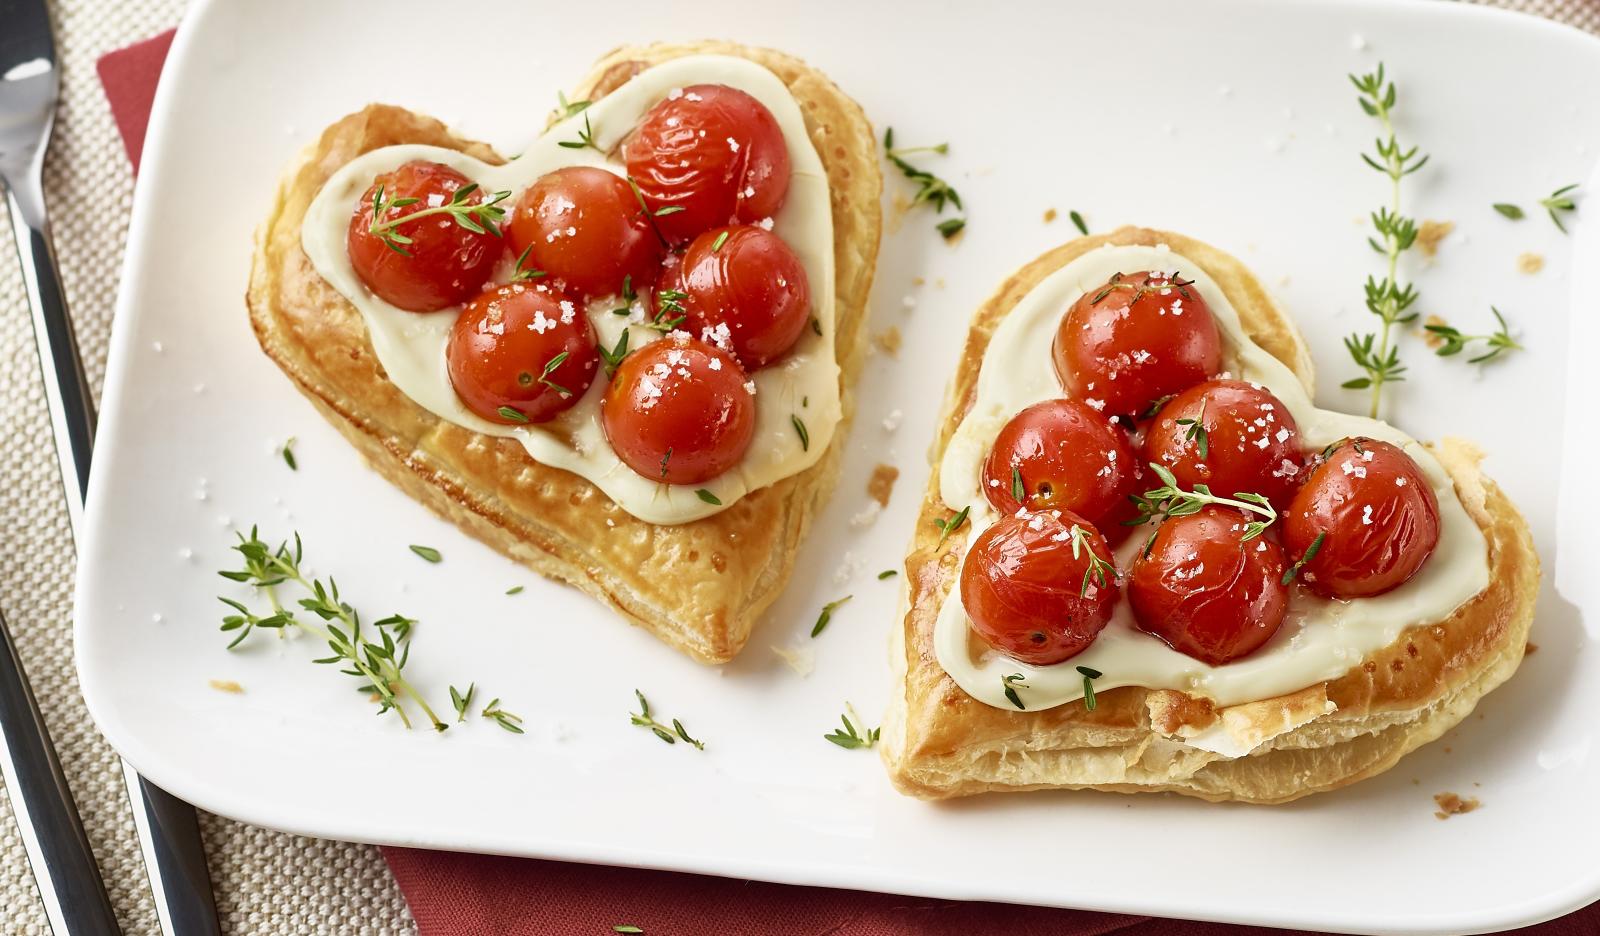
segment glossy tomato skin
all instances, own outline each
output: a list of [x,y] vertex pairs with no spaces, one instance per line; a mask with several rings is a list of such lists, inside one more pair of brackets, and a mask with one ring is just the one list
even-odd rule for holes
[[[503,252],[503,241],[494,233],[476,233],[460,226],[448,215],[433,215],[398,225],[394,231],[413,240],[398,245],[406,254],[391,249],[380,236],[372,233],[375,191],[382,185],[385,200],[416,197],[417,203],[388,209],[383,220],[392,220],[451,200],[455,192],[471,181],[450,166],[414,160],[376,178],[354,210],[347,232],[347,250],[354,270],[368,288],[382,300],[407,311],[430,312],[462,303],[479,293]],[[481,189],[466,197],[470,204],[484,201]]]
[[769,364],[789,350],[805,330],[810,320],[811,299],[806,272],[795,252],[777,235],[758,226],[745,225],[710,229],[692,240],[682,260],[680,290],[686,294],[687,328],[690,333],[735,354],[744,366],[753,371]]
[[749,445],[755,428],[755,399],[746,374],[733,357],[708,343],[675,333],[629,354],[617,369],[606,392],[602,410],[603,429],[620,459],[642,477],[673,484],[696,484],[710,480],[738,464]]
[[1358,438],[1344,440],[1318,457],[1284,516],[1283,540],[1292,560],[1305,555],[1320,534],[1325,537],[1313,557],[1305,563],[1298,577],[1310,589],[1331,598],[1361,598],[1384,593],[1408,581],[1430,557],[1438,542],[1440,525],[1437,497],[1419,465],[1401,449],[1383,441]]
[[[1021,411],[1000,430],[983,466],[984,489],[987,499],[1001,514],[1012,514],[1025,506],[1030,510],[1060,509],[1074,514],[1121,539],[1123,521],[1135,516],[1129,496],[1140,492],[1143,474],[1137,454],[1124,432],[1084,403],[1058,398],[1035,404]],[[1014,495],[1015,471],[1020,477],[1025,497],[1021,502]]]
[[569,293],[585,297],[621,294],[625,276],[631,284],[645,283],[654,273],[664,249],[626,180],[601,168],[569,165],[541,176],[519,196],[506,231],[512,252],[519,257],[528,249],[524,267],[541,270],[560,282]]
[[1185,490],[1202,483],[1222,497],[1245,491],[1266,496],[1279,510],[1286,506],[1297,488],[1303,459],[1297,422],[1281,401],[1264,387],[1238,380],[1215,379],[1190,387],[1165,404],[1147,428],[1144,437],[1144,461],[1158,463],[1170,469]]
[[[1034,666],[1064,662],[1087,648],[1109,621],[1120,591],[1114,574],[1108,573],[1103,587],[1093,576],[1085,590],[1084,575],[1089,570],[1091,553],[1107,563],[1113,559],[1106,541],[1089,521],[1066,511],[1047,511],[1003,517],[979,534],[966,555],[961,574],[961,599],[975,633],[997,651]],[[1086,534],[1074,558],[1072,529],[1075,525]]]
[[663,235],[674,245],[685,243],[708,229],[732,223],[754,223],[777,214],[787,195],[791,168],[788,150],[777,120],[765,106],[745,92],[723,85],[696,85],[677,90],[653,107],[621,145],[628,174],[638,185]]
[[1278,631],[1288,607],[1288,590],[1281,580],[1288,564],[1281,546],[1260,536],[1244,541],[1245,527],[1254,518],[1232,508],[1209,506],[1195,514],[1163,520],[1148,549],[1135,560],[1127,581],[1128,596],[1138,626],[1178,651],[1215,667],[1251,654]]
[[[466,305],[455,322],[447,348],[447,368],[456,393],[470,410],[487,420],[508,425],[546,422],[576,404],[592,383],[599,366],[592,325],[577,304],[546,284],[513,283],[488,289]],[[563,354],[567,355],[546,373],[546,366]],[[527,418],[500,411],[506,406]]]
[[1163,396],[1179,393],[1217,373],[1221,365],[1221,338],[1211,311],[1200,293],[1178,275],[1146,272],[1116,275],[1113,280],[1080,296],[1062,318],[1052,347],[1056,372],[1068,396],[1083,401],[1106,416],[1138,417]]

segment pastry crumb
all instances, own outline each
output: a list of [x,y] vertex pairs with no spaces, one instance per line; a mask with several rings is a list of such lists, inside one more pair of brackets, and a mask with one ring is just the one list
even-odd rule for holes
[[921,276],[917,276],[912,281],[913,286],[921,286],[926,284],[926,279]]
[[1056,220],[1058,216],[1057,209],[1052,207],[1046,210],[1043,214],[1043,222],[1047,224]]
[[1539,273],[1544,267],[1544,258],[1541,254],[1526,252],[1518,256],[1516,265],[1519,272],[1530,275]]
[[888,506],[894,485],[900,473],[898,469],[891,465],[881,463],[876,465],[867,483],[867,493],[882,507]]
[[1435,813],[1437,819],[1444,820],[1453,816],[1471,812],[1479,808],[1481,804],[1476,798],[1468,797],[1464,798],[1455,793],[1446,792],[1435,794],[1434,799],[1439,808]]
[[1452,232],[1455,226],[1454,222],[1446,221],[1424,220],[1419,227],[1416,238],[1416,244],[1421,250],[1424,256],[1431,259],[1436,256],[1440,242]]
[[1539,646],[1531,641],[1526,644],[1524,654],[1527,655],[1531,655],[1537,652],[1539,648]]
[[798,675],[803,678],[807,677],[815,670],[815,653],[813,648],[809,646],[781,647],[774,645],[770,649],[779,657]]
[[897,430],[903,418],[903,412],[897,408],[887,415],[881,423],[885,432],[892,433]]
[[244,689],[242,685],[237,682],[230,680],[223,680],[213,679],[209,681],[210,687],[216,690],[233,694],[240,694],[244,693]]
[[877,348],[892,357],[896,357],[902,344],[902,335],[897,326],[891,326],[887,329],[873,336],[873,343]]
[[910,200],[903,193],[895,192],[891,200],[891,209],[888,216],[888,233],[893,234],[898,233],[911,206]]

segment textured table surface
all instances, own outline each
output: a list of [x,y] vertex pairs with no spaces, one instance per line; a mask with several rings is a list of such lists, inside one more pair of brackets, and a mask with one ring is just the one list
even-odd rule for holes
[[[7,560],[0,564],[0,602],[45,713],[118,911],[130,935],[159,932],[117,758],[90,721],[79,695],[71,654],[70,600],[75,564],[22,283],[7,225],[0,232],[0,451],[0,537]],[[132,193],[132,178],[93,66],[99,56],[175,25],[184,10],[182,0],[56,0],[52,4],[63,77],[63,95],[45,180],[65,287],[93,387],[100,387]],[[415,926],[376,848],[280,834],[203,814],[207,849],[225,932],[254,934],[413,933]],[[8,803],[0,797],[0,934],[48,934],[48,930]],[[1493,0],[1498,5],[1534,12],[1600,33],[1600,0]]]

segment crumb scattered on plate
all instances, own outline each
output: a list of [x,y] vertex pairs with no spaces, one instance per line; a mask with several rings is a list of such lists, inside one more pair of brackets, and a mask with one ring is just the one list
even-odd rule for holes
[[898,233],[911,206],[910,200],[903,194],[895,191],[891,200],[891,209],[888,215],[888,233],[893,234]]
[[1051,223],[1059,216],[1056,208],[1048,208],[1043,215],[1043,223]]
[[1440,242],[1454,230],[1454,222],[1446,221],[1424,220],[1419,227],[1416,239],[1416,244],[1421,250],[1424,256],[1431,259],[1436,256]]
[[220,691],[235,694],[242,694],[245,690],[237,681],[213,679],[209,681],[210,688]]
[[1439,808],[1435,815],[1437,819],[1444,820],[1453,816],[1471,812],[1479,808],[1481,804],[1476,798],[1469,797],[1465,798],[1450,792],[1435,794],[1434,799]]
[[815,670],[815,652],[813,647],[806,645],[791,647],[781,647],[774,645],[770,648],[778,656],[797,674],[803,678],[807,677]]
[[894,485],[899,475],[899,470],[894,466],[880,463],[876,465],[867,483],[867,493],[882,506],[887,506],[891,498]]
[[892,433],[897,430],[903,418],[903,412],[897,408],[887,415],[881,423],[885,432]]
[[902,335],[898,328],[891,325],[888,329],[873,336],[873,343],[877,348],[891,356],[896,356],[902,344]]
[[1541,254],[1527,252],[1518,256],[1516,265],[1519,272],[1530,275],[1539,273],[1543,268],[1545,261]]
[[1530,641],[1525,645],[1525,655],[1531,655],[1537,652],[1539,648],[1538,645]]

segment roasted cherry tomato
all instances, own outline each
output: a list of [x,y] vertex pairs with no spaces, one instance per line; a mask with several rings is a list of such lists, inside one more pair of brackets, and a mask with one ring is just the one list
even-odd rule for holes
[[[503,250],[497,227],[476,217],[468,219],[483,228],[481,234],[461,225],[451,213],[434,210],[450,204],[458,190],[470,184],[468,178],[448,165],[414,160],[376,178],[355,209],[347,233],[347,250],[354,270],[370,290],[381,299],[401,309],[418,312],[434,311],[469,300],[483,288]],[[380,190],[385,209],[374,233],[374,199]],[[484,202],[482,190],[475,190],[461,200],[463,204],[475,205]],[[389,226],[393,221],[414,215],[421,217]],[[396,206],[395,201],[413,200]]]
[[975,633],[996,650],[1020,661],[1038,666],[1062,662],[1086,649],[1110,620],[1118,594],[1117,576],[1107,542],[1090,522],[1067,511],[1044,511],[1003,517],[978,535],[966,557],[961,572],[961,598]]
[[673,244],[685,243],[710,228],[737,222],[752,223],[774,216],[784,203],[790,179],[790,157],[778,122],[768,109],[748,93],[723,85],[697,85],[676,90],[647,113],[621,146],[627,172],[640,189],[662,234]]
[[745,367],[753,370],[764,366],[787,352],[805,330],[810,318],[810,294],[806,272],[799,258],[780,237],[760,227],[745,225],[710,229],[693,240],[683,258],[680,289],[687,314],[685,328],[698,337],[736,355]]
[[512,249],[519,258],[526,249],[525,268],[541,270],[562,282],[568,292],[583,296],[622,294],[625,277],[631,286],[652,277],[663,253],[661,243],[627,181],[604,169],[582,166],[559,168],[539,178],[519,196],[506,232]]
[[1428,559],[1438,543],[1440,524],[1438,503],[1431,485],[1416,462],[1400,448],[1388,443],[1365,438],[1345,439],[1319,456],[1285,514],[1282,538],[1292,560],[1306,557],[1299,577],[1314,591],[1336,598],[1366,597],[1389,591],[1410,579]]
[[1251,654],[1278,631],[1288,606],[1288,589],[1281,581],[1287,566],[1283,548],[1259,535],[1245,541],[1246,527],[1254,519],[1233,508],[1206,506],[1197,513],[1164,520],[1149,545],[1134,562],[1127,583],[1128,595],[1138,626],[1183,653],[1215,667]]
[[471,411],[486,419],[508,425],[545,422],[577,403],[595,378],[598,359],[595,336],[589,321],[577,304],[548,286],[515,283],[489,289],[466,305],[455,322],[447,348],[447,366],[454,390]]
[[1221,337],[1208,305],[1195,289],[1178,274],[1141,272],[1115,275],[1112,280],[1078,298],[1062,318],[1052,347],[1057,375],[1068,394],[1108,416],[1138,417],[1156,400],[1180,392],[1216,373],[1221,365]]
[[1204,483],[1215,493],[1227,497],[1239,492],[1257,493],[1269,498],[1278,509],[1285,507],[1296,489],[1302,460],[1297,423],[1282,402],[1265,388],[1244,381],[1216,379],[1193,386],[1165,404],[1147,428],[1144,439],[1144,461],[1160,463],[1171,470],[1183,488],[1189,489]]
[[740,461],[752,438],[755,425],[754,385],[732,355],[704,342],[676,333],[630,353],[617,369],[605,394],[602,415],[604,430],[619,458],[642,477],[674,484],[695,484],[717,477]]
[[1001,429],[984,464],[984,489],[988,500],[1000,513],[1011,514],[1024,507],[1030,510],[1057,509],[1069,511],[1102,528],[1114,529],[1113,536],[1120,539],[1123,529],[1119,524],[1135,515],[1129,497],[1140,490],[1141,464],[1125,433],[1080,401],[1057,399],[1034,404],[1018,413]]

